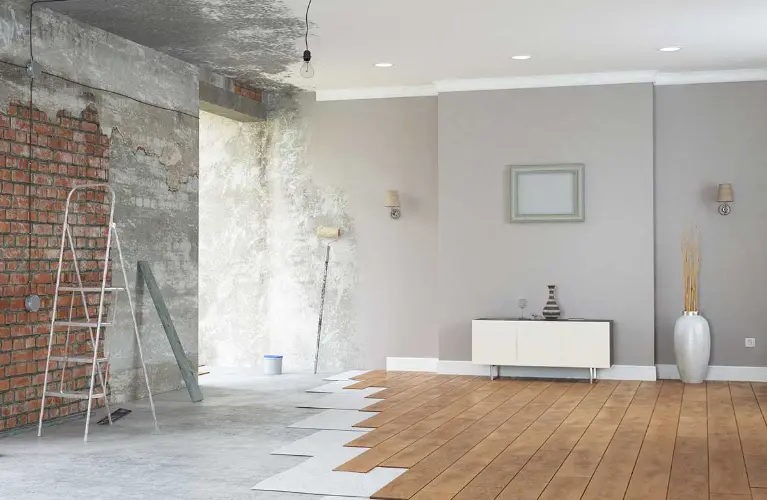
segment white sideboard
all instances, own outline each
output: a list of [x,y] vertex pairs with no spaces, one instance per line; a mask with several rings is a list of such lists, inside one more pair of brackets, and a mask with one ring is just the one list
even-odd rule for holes
[[495,366],[555,367],[566,368],[590,368],[590,377],[596,377],[596,368],[607,368],[611,367],[610,350],[612,321],[558,320],[560,321],[499,319],[490,318],[472,320],[472,364],[490,365],[491,369]]

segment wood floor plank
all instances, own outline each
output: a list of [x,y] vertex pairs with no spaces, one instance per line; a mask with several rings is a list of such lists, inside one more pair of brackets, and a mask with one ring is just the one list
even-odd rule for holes
[[[427,426],[414,426],[398,434],[349,461],[334,470],[340,471],[353,472],[368,472],[414,442],[421,437],[428,433]],[[499,392],[499,400],[502,393],[510,398],[528,386],[529,382],[515,381],[510,383]]]
[[630,404],[640,385],[639,382],[625,381],[620,383],[598,414],[594,420],[558,471],[553,481],[557,481],[557,477],[578,477],[591,478],[608,446],[619,426]]
[[[518,428],[518,436],[510,446],[497,456],[456,495],[455,499],[493,499],[500,493],[520,468],[524,466],[528,459],[540,446],[553,431],[555,426],[566,417],[594,386],[587,384],[575,383],[565,393],[553,403],[538,398],[528,405],[505,426],[510,429]],[[526,454],[526,459],[520,458]]]
[[[501,415],[506,415],[519,410],[532,400],[548,393],[551,383],[547,382],[533,382],[526,388],[507,401],[492,396],[473,406],[413,443],[381,464],[386,467],[400,467],[411,468],[444,445],[479,421],[486,425],[488,421],[495,421]],[[559,389],[551,389],[555,392]]]
[[[416,389],[422,388],[421,392],[441,384],[453,378],[453,376],[448,375],[426,374],[412,377],[392,387],[387,388],[370,395],[365,398],[384,399],[383,403],[399,396],[395,401],[399,401],[407,399],[407,394],[417,394]],[[405,392],[406,396],[400,396]],[[381,411],[379,410],[369,410],[372,411]]]
[[455,377],[447,375],[437,375],[427,379],[420,380],[410,385],[401,385],[395,388],[386,389],[377,393],[381,396],[372,395],[368,397],[379,399],[380,397],[384,400],[372,404],[362,410],[365,411],[383,411],[393,407],[418,395],[440,386],[450,381]]
[[[584,397],[590,389],[587,384],[576,384],[558,383],[550,385],[531,402],[530,396],[523,391],[503,405],[490,413],[453,438],[394,481],[376,493],[372,498],[399,499],[409,499],[499,427],[522,410],[531,407],[535,409],[537,413],[528,417],[527,427],[541,414],[566,394],[568,399],[578,396]],[[534,382],[529,388],[540,388],[540,383]]]
[[[616,388],[617,383],[610,381],[600,382],[568,415],[564,415],[566,407],[561,408],[562,412],[558,415],[558,411],[553,407],[540,418],[506,449],[486,470],[500,462],[496,472],[506,475],[505,479],[508,483],[497,498],[505,500],[534,500],[538,498],[605,403]],[[509,457],[505,464],[501,460],[505,454]]]
[[[414,409],[419,407],[433,399],[433,396],[421,394],[416,396],[393,407],[383,411],[354,425],[354,427],[365,428],[374,428],[379,427],[398,418]],[[498,385],[506,385],[510,381],[498,381]]]
[[729,386],[727,382],[709,382],[705,385],[707,389],[709,476],[710,494],[751,494],[741,446]]
[[671,500],[709,500],[708,434],[707,393],[705,384],[685,384],[680,414],[667,498]]
[[593,421],[544,490],[539,499],[544,500],[580,499],[621,421],[639,386],[639,382],[625,381],[619,384]]
[[711,494],[710,500],[752,500],[751,494]]
[[[425,429],[424,435],[430,432],[457,415],[503,387],[502,384],[493,383],[486,379],[476,379],[468,382],[450,391],[436,399],[403,415],[392,421],[365,434],[345,445],[349,447],[365,447],[372,448],[408,428],[417,424],[419,429]],[[423,436],[419,435],[416,439]]]
[[418,372],[385,372],[385,374],[380,376],[367,378],[349,386],[345,387],[345,389],[364,389],[370,387],[385,387],[383,388],[393,387],[411,378],[425,374]]
[[672,381],[665,381],[663,385],[653,413],[625,496],[625,500],[666,500],[678,426],[683,392],[683,386],[680,382]]
[[745,462],[749,485],[753,488],[767,488],[767,427],[752,386],[749,382],[730,382],[730,389],[740,440]]
[[350,379],[353,380],[360,381],[372,378],[383,376],[386,374],[386,370],[372,370],[353,377]]
[[[565,443],[556,443],[549,438],[553,433],[558,432],[557,427],[562,424],[560,435],[563,439],[575,443],[578,426],[586,427],[585,419],[593,416],[615,388],[615,384],[611,382],[597,383],[595,389],[583,400],[577,402],[577,409],[571,413],[573,409],[572,400],[567,402],[560,399],[556,404],[546,411],[531,425],[526,429],[499,455],[461,490],[455,499],[492,499],[499,495],[506,496],[521,495],[535,498],[545,488],[547,480],[542,479],[547,470],[553,475],[561,462],[567,454]],[[526,470],[521,478],[517,475],[521,470]],[[534,455],[535,459],[533,464],[528,465]],[[542,444],[547,449],[541,449]],[[563,421],[568,423],[565,427]]]
[[582,497],[585,500],[621,500],[625,493],[645,435],[659,393],[662,386],[662,382],[643,382],[635,394],[633,399],[600,462],[591,480]]
[[755,500],[767,500],[767,489],[761,488],[753,488],[751,489],[752,499]]

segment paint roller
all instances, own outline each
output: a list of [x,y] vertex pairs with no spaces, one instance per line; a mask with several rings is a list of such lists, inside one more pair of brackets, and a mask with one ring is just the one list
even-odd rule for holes
[[339,240],[341,236],[341,229],[337,227],[323,226],[318,226],[316,230],[317,237],[321,240],[330,240],[326,246],[326,250],[323,279],[321,291],[321,301],[319,313],[314,364],[314,374],[317,374],[318,366],[319,354],[321,339],[321,333],[325,300],[329,260],[330,256],[330,248],[331,244]]

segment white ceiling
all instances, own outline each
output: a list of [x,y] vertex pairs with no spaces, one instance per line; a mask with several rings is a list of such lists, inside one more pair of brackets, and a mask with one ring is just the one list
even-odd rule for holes
[[[311,31],[309,41],[314,57],[315,77],[308,81],[297,75],[304,40],[297,41],[295,70],[287,77],[291,82],[306,88],[319,90],[364,87],[418,86],[444,80],[521,77],[545,75],[641,71],[677,72],[767,68],[767,0],[314,0],[310,13]],[[285,0],[297,15],[303,16],[306,0]],[[667,53],[657,51],[662,46],[682,46],[682,51]],[[533,59],[515,62],[510,56],[529,53]],[[377,62],[392,62],[395,67],[384,69],[373,67]]]

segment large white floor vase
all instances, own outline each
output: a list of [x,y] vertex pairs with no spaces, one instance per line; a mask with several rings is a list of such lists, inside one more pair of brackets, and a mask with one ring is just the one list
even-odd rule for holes
[[706,319],[699,315],[697,311],[686,311],[676,322],[674,330],[674,346],[677,366],[681,380],[686,383],[702,383],[706,378],[709,366],[711,341],[709,324]]

